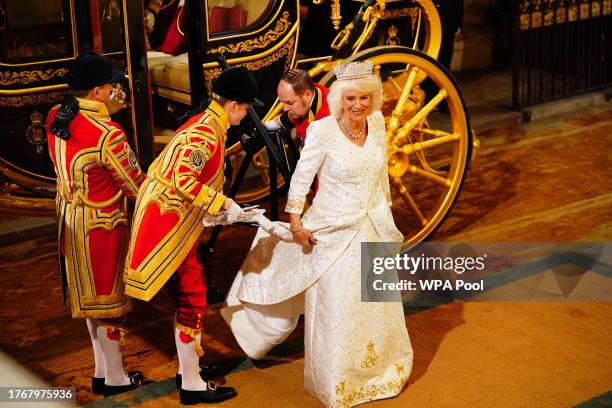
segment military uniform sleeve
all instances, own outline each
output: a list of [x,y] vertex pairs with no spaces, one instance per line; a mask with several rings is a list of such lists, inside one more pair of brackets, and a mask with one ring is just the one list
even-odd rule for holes
[[285,129],[290,130],[294,128],[295,127],[295,123],[290,119],[288,114],[287,112],[283,112],[278,118],[278,119],[281,124]]
[[[220,210],[226,198],[223,194],[203,183],[199,181],[199,177],[207,161],[214,155],[219,143],[222,143],[213,132],[204,127],[199,127],[191,130],[187,136],[187,143],[183,145],[178,155],[177,161],[174,167],[173,176],[174,187],[177,192],[187,200],[191,201],[194,207],[201,208],[215,216]],[[223,158],[221,158],[220,165],[223,166]]]
[[146,177],[140,168],[136,155],[130,147],[125,134],[122,129],[111,129],[110,135],[105,140],[103,144],[101,161],[108,170],[126,196],[135,199],[138,193],[139,188]]
[[309,191],[315,176],[323,163],[326,155],[324,147],[322,131],[320,122],[314,122],[308,127],[306,140],[294,173],[292,177],[288,195],[288,199],[285,211],[288,213],[294,213],[301,214]]

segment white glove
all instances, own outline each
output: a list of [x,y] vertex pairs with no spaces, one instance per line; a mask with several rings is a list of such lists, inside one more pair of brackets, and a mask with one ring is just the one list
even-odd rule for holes
[[242,208],[237,204],[233,201],[230,207],[230,208],[226,210],[223,214],[226,221],[231,224],[236,222],[242,217],[244,212]]
[[155,15],[151,11],[147,10],[145,12],[145,22],[148,32],[150,32],[153,30],[155,22]]
[[265,212],[265,210],[257,208],[259,206],[252,206],[245,209],[242,208],[232,201],[231,208],[216,215],[208,215],[203,218],[203,223],[205,227],[212,227],[216,225],[227,225],[239,222],[250,222],[256,216]]
[[256,223],[269,234],[281,240],[288,242],[293,242],[293,235],[290,230],[288,226],[284,223],[278,222],[273,222],[263,215],[263,213],[259,213],[254,216],[250,221],[252,223]]
[[280,129],[282,126],[280,122],[281,121],[273,120],[269,120],[264,123],[264,127],[268,130],[270,131],[274,131]]

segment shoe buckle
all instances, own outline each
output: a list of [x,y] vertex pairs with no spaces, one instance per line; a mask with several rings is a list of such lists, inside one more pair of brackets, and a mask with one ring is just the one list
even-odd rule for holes
[[135,372],[131,372],[127,374],[130,379],[131,384],[136,385],[142,385],[144,381],[144,376],[141,372],[137,371]]
[[209,390],[215,391],[217,389],[217,385],[216,383],[212,381],[208,381],[207,385]]

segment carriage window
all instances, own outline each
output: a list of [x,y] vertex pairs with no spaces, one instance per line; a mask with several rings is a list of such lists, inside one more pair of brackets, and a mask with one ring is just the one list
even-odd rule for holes
[[221,33],[235,31],[237,30],[242,31],[247,28],[257,25],[268,13],[275,0],[207,0],[209,34],[217,36]]
[[18,62],[32,60],[42,60],[73,55],[72,42],[72,31],[70,21],[70,9],[69,2],[65,0],[0,0],[0,60],[9,62]]

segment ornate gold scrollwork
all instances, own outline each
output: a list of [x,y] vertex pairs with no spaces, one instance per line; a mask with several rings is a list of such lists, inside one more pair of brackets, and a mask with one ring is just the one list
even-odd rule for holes
[[[256,71],[264,67],[271,65],[278,60],[285,56],[289,56],[293,50],[295,42],[295,37],[291,37],[286,44],[273,53],[264,58],[239,64],[236,66],[243,66],[252,71]],[[221,73],[221,68],[214,68],[212,69],[205,69],[204,74],[206,86],[210,90],[212,85],[212,81]],[[285,62],[284,69],[285,70],[289,69],[291,62],[291,58],[287,58]]]
[[22,96],[6,97],[0,97],[0,107],[13,107],[17,108],[19,107],[35,105],[49,103],[53,103],[57,102],[62,99],[64,93],[60,92],[51,92],[53,93],[39,94],[35,94]]
[[409,16],[415,19],[418,14],[418,7],[410,7],[408,8],[399,9],[393,10],[385,10],[380,19],[382,20],[399,18]]
[[[251,71],[255,71],[272,64],[281,58],[289,55],[293,50],[295,42],[295,38],[293,36],[285,45],[274,53],[263,59],[254,61],[247,62],[244,66]],[[285,62],[284,69],[285,70],[289,69],[291,62],[289,57]]]
[[393,10],[385,10],[382,14],[379,19],[381,20],[392,19],[400,18],[409,16],[411,20],[411,31],[414,35],[416,29],[416,25],[417,19],[419,15],[419,7],[409,7],[405,8]]
[[[355,405],[355,402],[361,403],[373,400],[377,397],[391,396],[399,393],[404,385],[407,381],[407,376],[401,375],[398,379],[386,382],[379,385],[375,384],[349,390],[345,390],[345,386],[344,381],[339,385],[336,386],[336,392],[339,399],[334,402],[333,406],[339,408],[350,407]],[[341,389],[342,393],[338,393],[339,389]]]
[[256,49],[266,48],[271,43],[275,41],[285,33],[290,26],[289,16],[289,12],[285,11],[282,16],[277,22],[275,27],[271,30],[270,30],[256,38],[251,39],[233,44],[224,45],[207,51],[208,54],[219,53],[230,53],[249,52]]
[[214,68],[210,69],[205,69],[204,71],[205,83],[208,90],[210,92],[214,79],[218,77],[222,71],[221,68]]
[[58,69],[53,69],[29,71],[12,71],[0,72],[0,85],[11,85],[16,83],[23,84],[29,84],[35,82],[50,80],[56,77],[63,77],[68,73],[68,69],[64,68],[60,68]]

